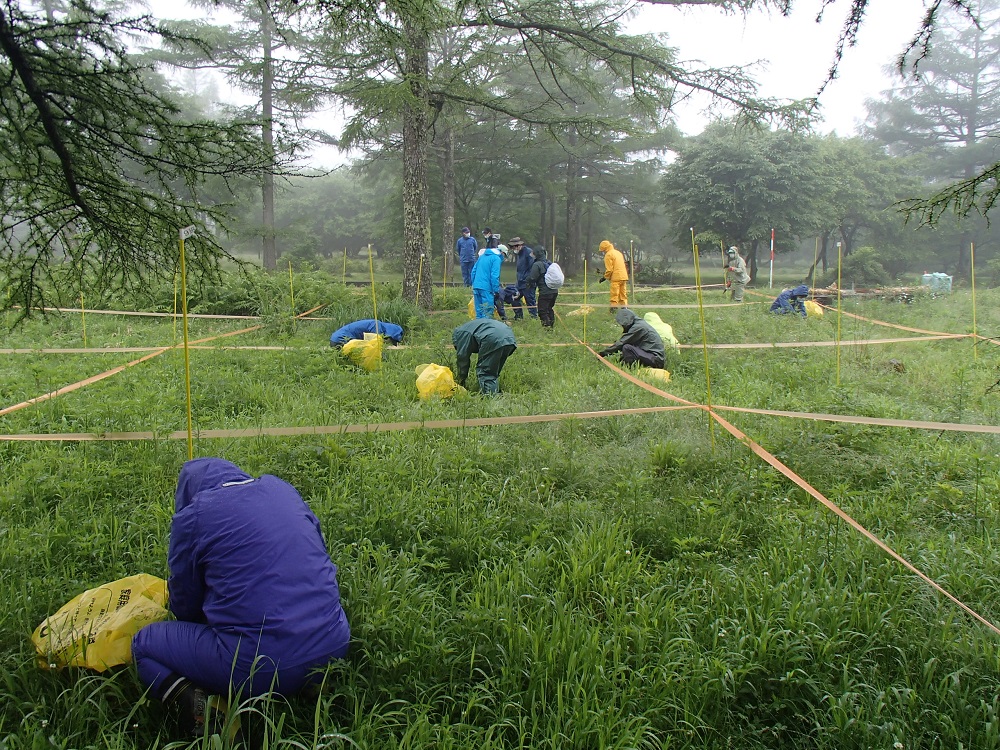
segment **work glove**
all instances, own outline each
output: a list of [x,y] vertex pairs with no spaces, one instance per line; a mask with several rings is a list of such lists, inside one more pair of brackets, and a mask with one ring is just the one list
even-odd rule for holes
[[731,281],[727,280],[725,284],[725,285],[727,289],[731,287],[732,283]]
[[599,283],[603,283],[608,280],[607,279],[607,278],[603,276],[599,279]]
[[605,358],[611,354],[608,350],[603,350],[599,352],[598,351],[598,355],[603,358]]

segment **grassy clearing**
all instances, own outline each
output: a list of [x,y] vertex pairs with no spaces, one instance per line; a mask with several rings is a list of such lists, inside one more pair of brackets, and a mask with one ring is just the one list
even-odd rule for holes
[[[222,455],[256,473],[274,473],[298,487],[323,523],[355,635],[349,659],[329,669],[324,691],[270,708],[282,746],[390,748],[887,748],[1000,747],[998,639],[939,598],[718,429],[713,452],[703,414],[679,412],[533,425],[339,436],[199,441],[198,454]],[[36,669],[27,636],[42,618],[85,587],[138,571],[163,575],[174,483],[187,449],[182,440],[127,443],[0,443],[0,748],[164,747],[161,708],[145,701],[129,669],[105,677]],[[413,366],[426,361],[451,364],[450,329],[463,319],[464,291],[440,297],[455,312],[425,315],[386,299],[384,309],[411,322],[407,348],[389,349],[384,372],[364,375],[344,366],[326,344],[336,323],[265,315],[264,329],[219,344],[285,346],[284,351],[199,350],[191,354],[198,427],[292,426],[562,412],[663,404],[663,400],[621,380],[580,347],[533,347],[553,340],[528,321],[514,330],[521,345],[503,372],[501,399],[462,398],[424,404],[415,397]],[[731,414],[734,422],[936,580],[991,620],[1000,620],[1000,593],[995,582],[1000,446],[995,436],[926,432]],[[998,348],[987,346],[976,361],[967,340],[864,346],[850,342],[899,333],[844,318],[839,387],[834,348],[711,351],[712,400],[720,404],[997,424]],[[181,357],[173,351],[85,389],[0,418],[2,433],[184,429]],[[132,355],[3,355],[4,406],[132,359]],[[834,340],[837,321],[770,317],[760,305],[706,310],[711,342]],[[914,327],[961,332],[971,327],[969,299],[958,293],[947,299],[920,298],[911,305],[849,302],[851,312]],[[87,320],[88,342],[171,343],[172,322],[95,316]],[[80,346],[79,318],[29,324],[0,341],[0,347]],[[700,402],[706,398],[702,351],[686,350],[668,360],[672,393]],[[697,309],[660,309],[683,343],[701,340]],[[609,342],[619,334],[599,297],[587,322],[587,340]],[[370,316],[365,295],[343,291],[335,300],[340,315]],[[980,296],[979,329],[984,334],[1000,331],[995,296]],[[639,303],[689,304],[693,292],[638,292]],[[555,341],[582,334],[583,318],[565,315]],[[198,335],[244,327],[240,322],[205,321]]]

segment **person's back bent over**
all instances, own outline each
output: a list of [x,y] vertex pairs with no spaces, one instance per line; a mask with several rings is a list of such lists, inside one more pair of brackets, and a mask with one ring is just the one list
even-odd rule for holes
[[139,677],[154,697],[167,702],[190,695],[193,690],[244,698],[270,692],[293,694],[310,681],[313,670],[346,655],[350,637],[348,621],[340,603],[335,564],[331,561],[316,517],[291,485],[269,474],[255,479],[233,464],[219,458],[201,458],[186,462],[179,475],[169,546],[169,607],[178,620],[148,624],[133,637],[132,650]]
[[510,328],[502,323],[491,319],[474,319],[453,330],[453,344],[456,350],[456,382],[464,388],[471,365],[471,355],[477,353],[478,357],[476,370],[480,393],[490,395],[499,393],[499,375],[507,359],[516,349],[516,340]]

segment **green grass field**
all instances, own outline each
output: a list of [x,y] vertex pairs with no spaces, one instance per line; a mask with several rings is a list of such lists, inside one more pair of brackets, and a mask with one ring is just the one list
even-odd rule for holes
[[[196,438],[195,454],[224,456],[252,472],[280,475],[298,488],[322,522],[354,635],[349,658],[330,667],[319,695],[291,697],[268,706],[276,747],[439,748],[1000,748],[999,639],[863,538],[696,410],[488,427],[326,435]],[[85,588],[139,571],[164,576],[174,484],[188,447],[169,433],[186,428],[183,357],[171,350],[95,384],[0,416],[0,716],[0,748],[148,748],[168,745],[164,714],[127,667],[104,675],[38,669],[28,637],[42,619]],[[499,399],[467,395],[427,402],[417,399],[414,368],[425,361],[454,366],[450,330],[465,319],[465,290],[436,291],[436,313],[424,315],[379,285],[379,312],[408,329],[404,348],[388,348],[381,372],[355,371],[328,347],[329,333],[345,321],[371,316],[371,294],[311,276],[296,279],[296,312],[329,302],[322,319],[293,321],[279,281],[256,303],[263,328],[191,351],[193,415],[196,430],[345,425],[568,413],[672,404],[616,375],[583,347],[549,343],[612,342],[621,332],[607,311],[604,285],[588,294],[592,315],[570,315],[583,301],[580,286],[565,289],[554,336],[527,320],[514,328],[520,347],[503,370]],[[1000,622],[996,536],[1000,506],[1000,442],[996,435],[837,423],[723,411],[724,416],[950,592],[994,623]],[[963,339],[866,344],[871,339],[918,335],[843,316],[837,347],[708,350],[713,405],[993,425],[1000,423],[999,347]],[[0,410],[139,358],[142,353],[41,353],[83,346],[83,320],[65,313],[0,334],[0,349],[33,349],[0,355]],[[709,344],[836,341],[837,315],[806,319],[769,315],[760,296],[748,305],[704,309]],[[958,291],[945,299],[919,295],[912,303],[844,302],[844,312],[925,330],[967,334],[972,328],[971,296]],[[87,347],[172,346],[180,333],[171,320],[90,314],[86,317]],[[708,401],[703,350],[667,354],[671,394],[699,403]],[[155,440],[81,442],[14,441],[12,434],[154,432]],[[683,344],[701,344],[702,324],[697,307],[656,307]],[[1000,335],[1000,292],[979,294],[976,327],[985,336]],[[692,290],[636,290],[635,305],[688,305],[698,301]],[[245,328],[250,321],[192,320],[192,339]],[[712,289],[705,303],[725,301]]]

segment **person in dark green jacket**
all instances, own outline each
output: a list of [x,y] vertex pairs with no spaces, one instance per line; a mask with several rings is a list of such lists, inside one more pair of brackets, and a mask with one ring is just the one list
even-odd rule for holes
[[502,322],[491,319],[474,319],[453,330],[453,343],[457,353],[457,383],[464,387],[470,370],[472,353],[478,354],[476,370],[480,394],[499,394],[498,376],[507,359],[516,349],[516,340],[510,328]]
[[639,318],[629,308],[620,308],[616,314],[616,322],[624,328],[621,338],[609,347],[598,353],[602,358],[620,352],[622,363],[627,365],[638,362],[648,367],[660,369],[665,368],[665,347],[661,337],[649,323]]

